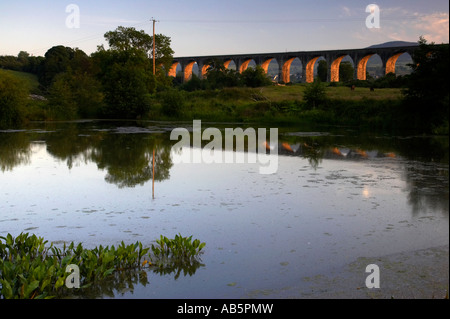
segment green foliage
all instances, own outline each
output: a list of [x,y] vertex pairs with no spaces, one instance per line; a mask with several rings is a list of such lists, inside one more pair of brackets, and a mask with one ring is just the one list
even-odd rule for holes
[[169,89],[165,91],[158,94],[161,101],[162,107],[162,113],[167,116],[172,117],[176,117],[180,116],[185,105],[185,95],[180,90],[174,89]]
[[203,83],[204,83],[199,77],[194,74],[192,74],[192,76],[190,80],[182,85],[181,88],[183,90],[190,92],[198,90],[201,90],[203,87]]
[[[142,30],[138,31],[132,27],[125,27],[119,26],[116,30],[105,33],[105,38],[108,42],[112,51],[122,51],[137,50],[143,52],[153,61],[153,36],[147,34]],[[170,48],[171,42],[171,38],[160,34],[155,34],[155,57],[156,77],[158,81],[158,85],[165,87],[169,86],[170,82],[165,70],[169,70],[172,64],[174,51]]]
[[[149,255],[150,248],[146,248],[139,242],[127,245],[122,241],[118,247],[101,245],[92,249],[85,249],[81,243],[76,246],[73,242],[60,248],[48,243],[44,238],[23,233],[15,238],[10,234],[5,237],[0,237],[0,298],[11,299],[36,299],[53,298],[66,292],[65,281],[69,273],[65,271],[67,266],[71,264],[78,265],[80,272],[81,289],[87,288],[119,271],[130,269],[139,269],[145,266],[153,267],[149,260],[158,260],[157,273],[167,266],[173,268],[176,264],[179,268],[187,264],[190,270],[193,262],[198,262],[198,257],[205,244],[196,239],[192,242],[192,236],[186,238],[177,234],[173,240],[163,236],[157,241],[159,249],[152,244],[153,257]],[[164,255],[164,262],[160,259]]]
[[86,73],[76,73],[68,72],[59,74],[56,76],[49,90],[49,106],[52,119],[58,119],[93,118],[98,114],[103,102],[103,95],[101,92],[101,85],[98,80]]
[[62,73],[67,72],[68,68],[73,67],[78,68],[77,62],[74,62],[76,56],[80,57],[83,53],[86,56],[82,51],[59,45],[61,46],[55,46],[51,48],[47,51],[45,55],[45,59],[42,63],[40,71],[38,75],[39,77],[39,81],[43,87],[48,88],[52,83],[54,79],[58,74]]
[[449,92],[448,88],[450,84],[448,75],[449,65],[449,45],[444,45],[428,44],[424,37],[419,40],[419,49],[412,55],[413,61],[412,67],[413,71],[410,75],[406,90],[404,90],[405,100],[405,110],[410,116],[409,121],[415,126],[421,126],[427,128],[431,131],[439,127],[448,127],[449,115]]
[[344,61],[343,63],[342,61],[339,67],[339,81],[342,82],[348,82],[353,80],[354,74],[354,69],[353,65],[349,62],[348,61]]
[[39,56],[40,57],[30,56],[26,51],[20,51],[18,56],[0,56],[0,68],[4,69],[17,71],[26,72],[34,74],[38,74],[40,70],[42,61],[45,59]]
[[50,93],[50,97],[51,117],[54,119],[72,119],[77,117],[77,106],[71,85],[69,76],[65,74],[58,74],[55,80],[52,84],[49,91]]
[[104,36],[112,50],[123,51],[134,49],[142,50],[146,52],[152,49],[152,38],[142,30],[138,31],[132,27],[126,27],[120,26],[114,31],[106,32]]
[[21,124],[23,120],[23,109],[26,103],[27,95],[27,90],[25,85],[15,77],[0,69],[0,128],[6,128],[15,127]]
[[304,99],[307,106],[311,109],[313,109],[322,105],[326,103],[327,99],[326,92],[326,88],[325,84],[320,81],[314,81],[314,82],[308,85],[305,90],[304,95]]
[[318,63],[318,77],[320,81],[325,82],[327,81],[328,69],[328,62],[327,64],[326,60],[320,60]]
[[270,79],[267,76],[263,68],[259,66],[255,67],[257,68],[249,68],[242,72],[241,77],[243,85],[245,86],[254,88],[259,87],[270,85],[271,83]]
[[102,83],[105,96],[105,107],[103,111],[104,116],[116,118],[133,119],[145,116],[150,109],[151,103],[150,95],[155,92],[156,86],[156,80],[152,73],[152,66],[151,62],[143,51],[130,49],[126,51],[104,50],[97,51],[93,56],[95,63],[98,67],[97,73],[98,77]]
[[[173,240],[161,235],[159,240],[156,240],[157,245],[152,245],[151,249],[153,253],[152,261],[157,268],[156,272],[163,274],[170,273],[174,271],[178,271],[174,278],[177,279],[182,269],[187,273],[191,275],[198,267],[200,263],[199,262],[198,257],[205,246],[205,243],[200,242],[198,239],[192,240],[192,236],[188,237],[183,237],[179,233]],[[180,265],[184,265],[184,267],[180,267]]]
[[232,70],[225,68],[224,63],[220,60],[214,59],[209,62],[209,67],[207,71],[206,78],[207,76],[206,84],[206,88],[215,90],[216,89],[221,89],[225,88],[236,87],[240,85],[240,74],[234,70]]

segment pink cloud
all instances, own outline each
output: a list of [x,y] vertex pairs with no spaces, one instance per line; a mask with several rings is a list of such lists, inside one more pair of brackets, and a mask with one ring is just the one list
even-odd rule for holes
[[449,42],[449,13],[435,13],[429,15],[421,16],[418,20],[418,22],[412,25],[414,29],[422,34],[427,40],[431,42],[442,43],[442,42],[447,43]]

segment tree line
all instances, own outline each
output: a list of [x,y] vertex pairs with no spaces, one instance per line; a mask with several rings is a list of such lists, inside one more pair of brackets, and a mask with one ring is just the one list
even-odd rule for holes
[[[120,26],[116,30],[107,32],[104,36],[110,47],[98,46],[97,51],[89,55],[77,48],[66,47],[61,45],[50,48],[43,57],[30,56],[27,52],[21,51],[18,56],[0,56],[0,68],[31,73],[38,77],[40,93],[48,99],[45,109],[46,118],[63,120],[68,119],[101,117],[106,118],[137,119],[145,117],[151,106],[151,97],[154,93],[167,90],[173,86],[187,90],[205,88],[205,83],[198,85],[200,80],[194,76],[187,84],[181,86],[182,82],[167,75],[172,63],[174,51],[170,47],[172,39],[161,34],[155,36],[156,74],[153,74],[153,37],[134,28]],[[242,74],[228,72],[222,67],[214,66],[209,74],[211,84],[207,88],[216,88],[226,86],[261,86],[270,83],[262,69],[250,70]],[[19,90],[20,84],[5,73],[1,73],[2,84],[0,88],[7,101],[14,96],[13,102],[6,106],[6,102],[1,104],[0,115],[4,127],[20,122],[20,113],[26,98],[24,90]]]

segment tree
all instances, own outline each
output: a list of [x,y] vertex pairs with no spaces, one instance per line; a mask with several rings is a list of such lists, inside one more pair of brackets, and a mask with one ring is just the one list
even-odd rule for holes
[[240,74],[236,71],[225,68],[223,61],[217,59],[213,59],[208,62],[209,67],[208,67],[206,76],[207,80],[206,81],[208,88],[213,89],[221,89],[225,87],[235,87],[239,85],[240,79]]
[[413,62],[410,66],[413,70],[409,77],[407,88],[404,92],[407,111],[413,117],[411,120],[422,127],[426,127],[430,129],[443,125],[448,127],[449,113],[449,79],[448,75],[449,65],[449,45],[437,45],[433,43],[428,44],[426,39],[421,37],[419,41],[419,49],[415,51],[412,57]]
[[42,66],[39,74],[38,75],[40,84],[48,89],[56,75],[60,73],[66,72],[70,64],[70,60],[73,59],[74,54],[74,50],[72,48],[61,46],[54,46],[45,53],[45,59],[42,63]]
[[22,109],[26,103],[27,93],[28,95],[25,85],[15,77],[6,72],[7,71],[0,70],[0,128],[7,128],[17,126],[21,123],[23,119],[22,114],[23,114]]
[[[153,36],[146,34],[144,30],[137,31],[135,28],[119,26],[115,31],[110,31],[105,34],[105,38],[108,42],[111,50],[118,51],[138,50],[144,52],[151,59],[153,59]],[[170,48],[171,42],[171,38],[160,34],[155,34],[155,54],[156,74],[158,82],[163,86],[167,86],[171,84],[171,80],[167,75],[166,70],[170,69],[172,65],[174,51]]]
[[143,30],[139,31],[131,27],[127,28],[127,27],[120,26],[114,31],[110,31],[105,33],[104,37],[108,42],[111,49],[116,51],[139,50],[146,52],[150,51],[152,48],[152,39],[150,35],[146,34]]
[[314,109],[322,105],[326,102],[327,99],[326,94],[326,89],[324,84],[319,80],[317,80],[307,85],[304,93],[304,97],[303,97],[308,107]]
[[88,73],[76,72],[69,71],[69,72],[58,74],[49,89],[49,103],[53,118],[62,119],[91,118],[98,116],[104,98],[101,92],[101,86],[100,82]]
[[352,64],[349,61],[345,61],[341,63],[339,69],[339,78],[341,82],[348,82],[353,80],[354,76],[354,68]]
[[123,118],[136,118],[144,116],[150,110],[150,95],[155,92],[156,85],[156,81],[153,75],[152,64],[143,50],[131,49],[124,51],[120,51],[99,49],[93,56],[97,68],[97,75],[102,84],[105,97],[105,107],[103,110],[103,114],[108,117]]
[[328,62],[327,64],[326,60],[320,60],[318,63],[318,77],[321,82],[325,82],[327,81],[328,69]]
[[69,71],[84,73],[92,73],[92,61],[83,51],[77,48],[63,47],[65,46],[55,46],[48,50],[45,55],[45,59],[42,62],[38,75],[39,81],[42,86],[48,89],[57,75]]
[[254,87],[252,88],[266,86],[271,84],[270,80],[267,76],[264,70],[261,66],[256,66],[256,68],[248,68],[243,72],[242,72],[241,76],[243,84],[248,87]]

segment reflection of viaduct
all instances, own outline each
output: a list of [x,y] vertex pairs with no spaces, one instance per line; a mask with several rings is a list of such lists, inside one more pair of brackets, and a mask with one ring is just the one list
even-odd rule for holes
[[184,81],[188,81],[192,75],[193,66],[197,63],[199,71],[198,77],[204,78],[211,60],[216,59],[223,61],[226,68],[233,60],[236,65],[236,70],[243,72],[252,60],[258,65],[262,67],[267,73],[269,65],[272,60],[277,60],[279,67],[279,79],[286,83],[290,82],[290,70],[292,62],[297,58],[301,61],[302,66],[302,70],[307,82],[313,82],[314,78],[314,66],[317,60],[322,57],[328,62],[328,81],[333,82],[339,82],[339,66],[344,57],[349,56],[353,61],[355,68],[355,78],[361,80],[366,80],[366,67],[369,59],[376,54],[380,57],[386,74],[391,73],[395,73],[395,67],[397,59],[404,53],[412,54],[419,46],[406,46],[404,47],[370,48],[362,49],[337,50],[323,51],[299,52],[252,54],[213,56],[189,57],[179,57],[174,59],[169,75],[175,77],[179,64],[184,77]]

